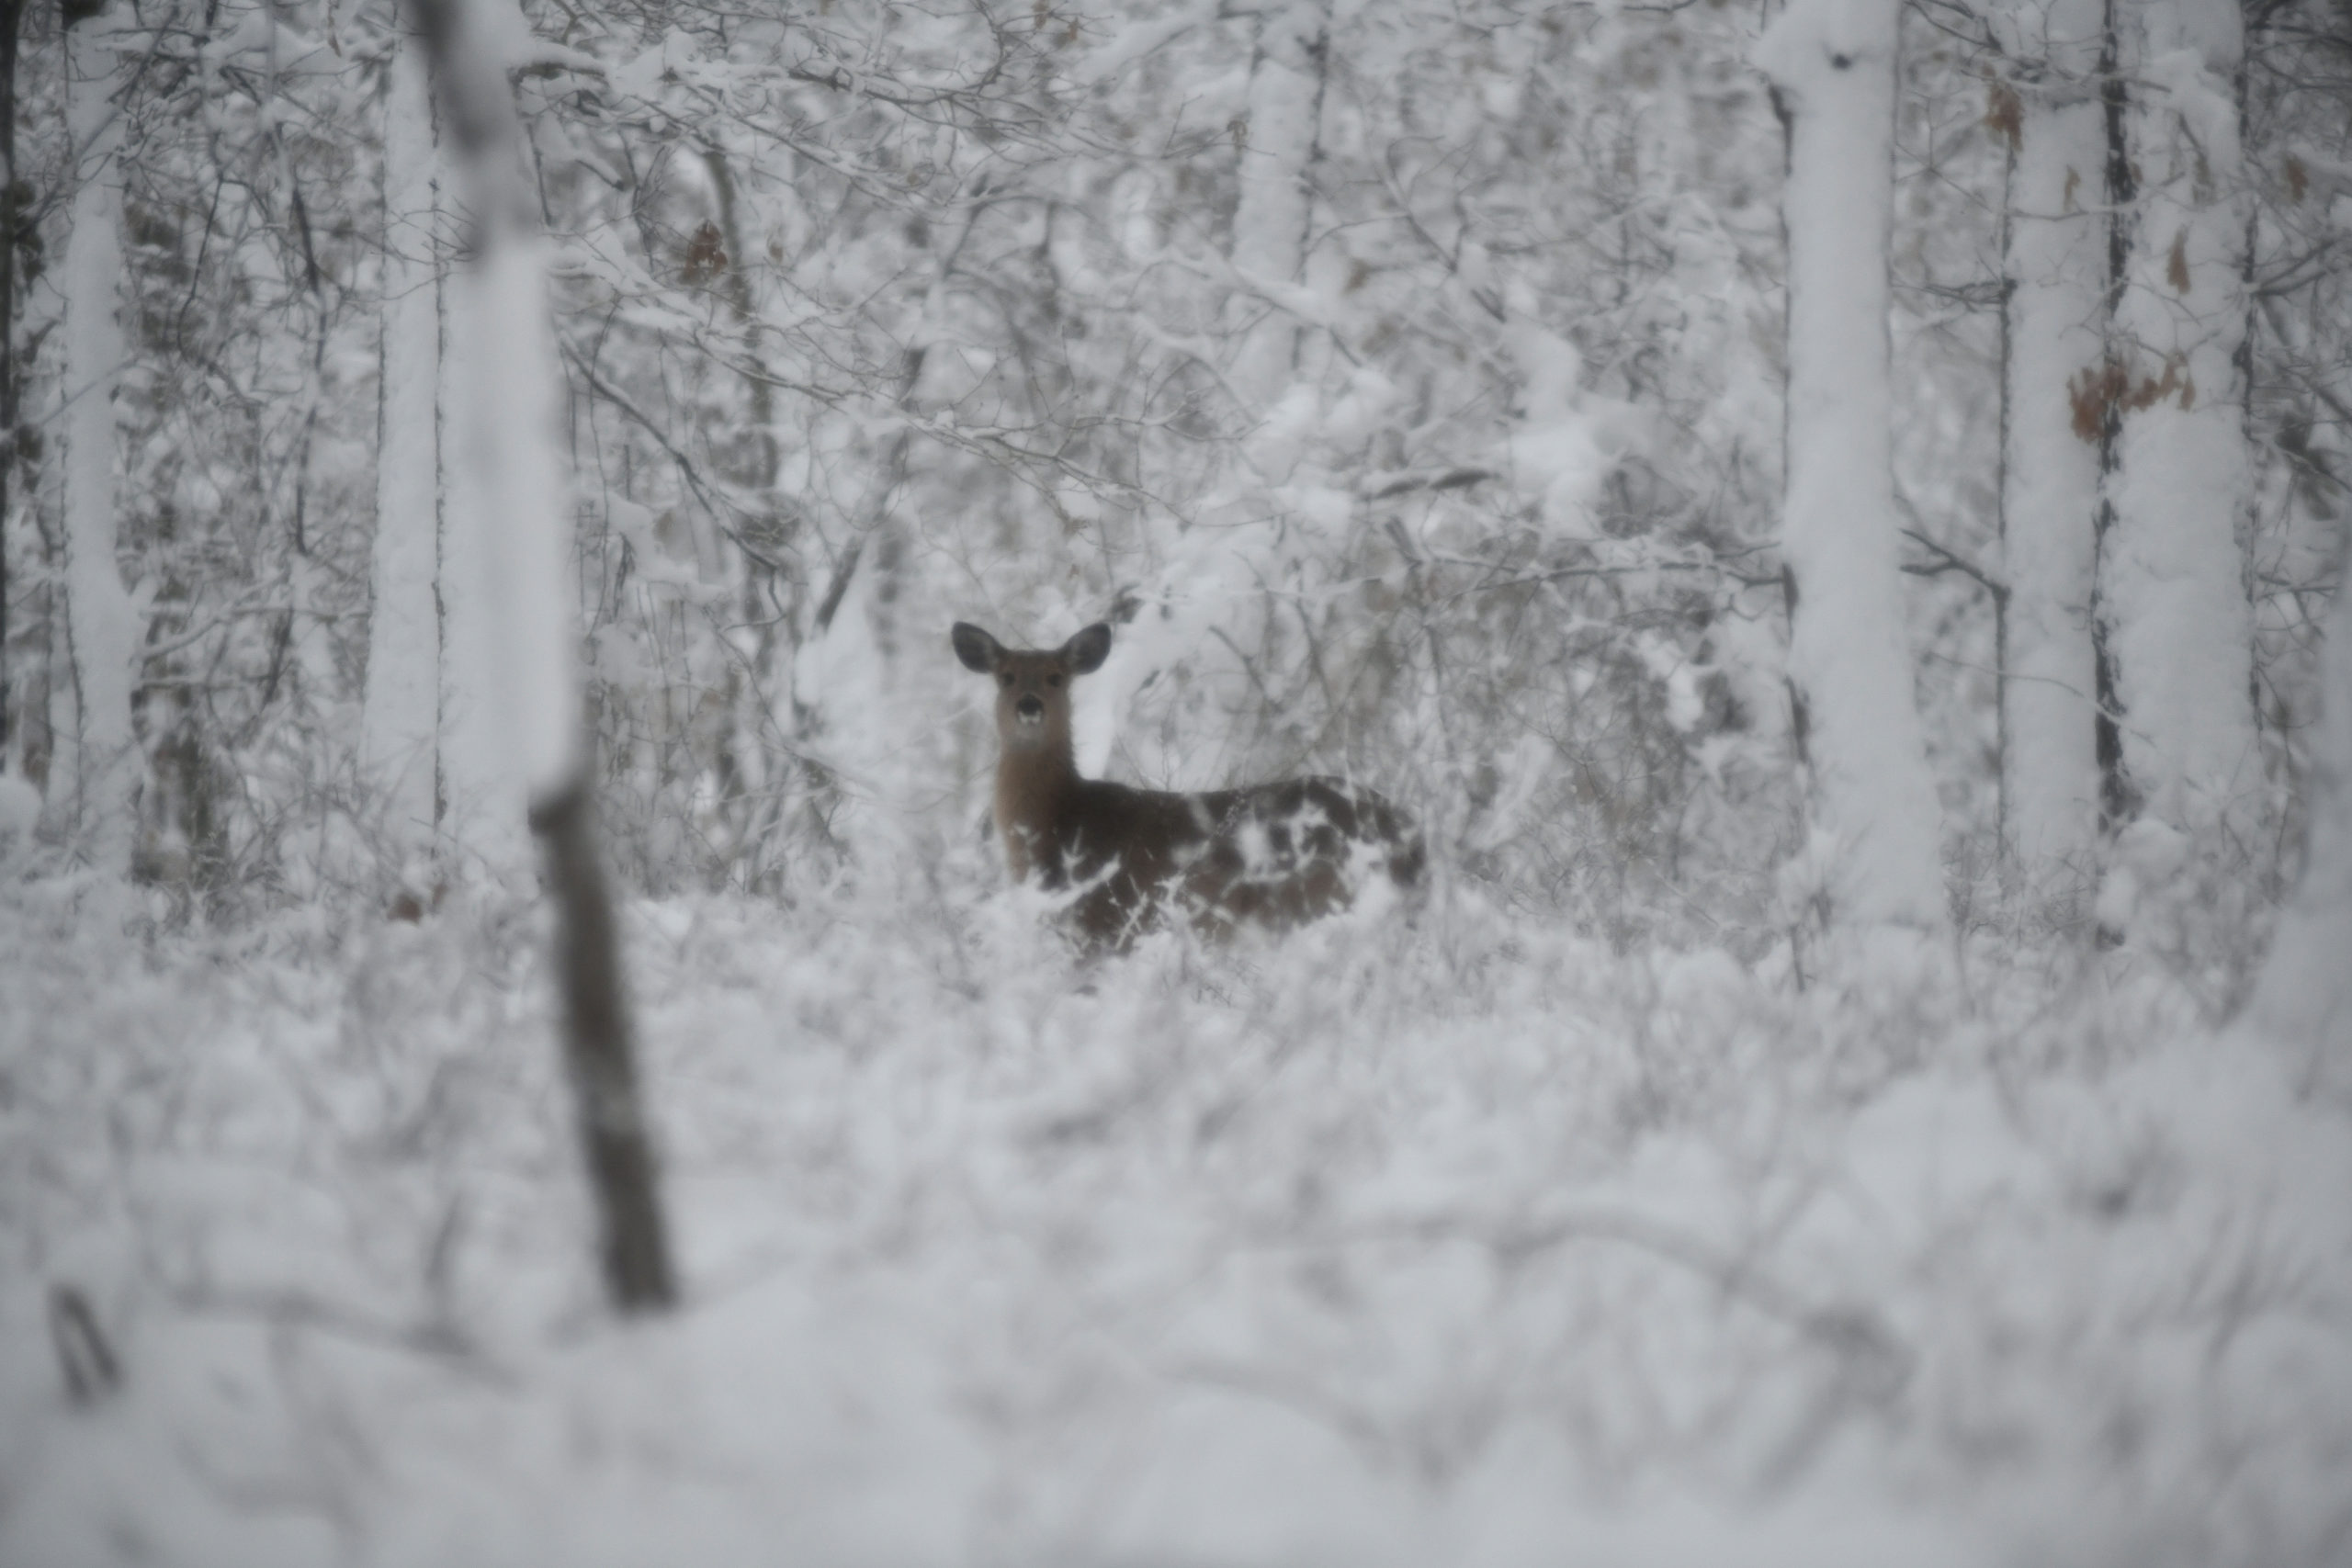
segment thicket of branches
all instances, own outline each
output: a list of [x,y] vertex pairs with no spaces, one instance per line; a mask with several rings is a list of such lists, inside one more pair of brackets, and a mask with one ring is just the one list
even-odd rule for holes
[[[1623,943],[1660,934],[1758,944],[1792,916],[1771,872],[1804,846],[1781,671],[1781,130],[1747,55],[1755,8],[1385,5],[1351,13],[1143,0],[1114,6],[840,4],[760,16],[676,2],[590,8],[548,0],[513,74],[555,258],[592,692],[619,870],[638,888],[729,887],[786,897],[977,830],[990,740],[943,639],[959,615],[1039,644],[1105,617],[1122,635],[1080,742],[1119,775],[1193,787],[1306,768],[1363,775],[1417,809],[1453,873]],[[119,5],[124,256],[119,561],[138,616],[139,873],[210,918],[336,886],[390,898],[413,870],[417,824],[390,823],[361,757],[388,253],[448,265],[454,224],[386,209],[383,127],[400,19],[389,5]],[[1912,633],[1960,903],[1973,917],[2000,909],[1998,653],[2005,87],[2027,69],[1979,7],[1935,0],[1905,17],[1894,235],[1897,491],[1910,536]],[[2260,497],[2245,547],[2267,792],[2238,869],[2261,889],[2288,863],[2312,633],[2332,587],[2346,418],[2344,193],[2352,188],[2352,47],[2338,7],[2285,0],[2250,8],[2242,96],[2254,244],[2247,421]],[[6,535],[8,764],[44,789],[51,852],[80,853],[92,813],[66,764],[79,714],[64,612],[58,423],[70,400],[57,276],[80,168],[63,131],[61,17],[21,11],[12,239],[18,418]],[[1245,159],[1270,151],[1266,59],[1289,35],[1309,69],[1308,218],[1293,277],[1248,265]],[[468,846],[423,825],[437,878],[462,875]]]

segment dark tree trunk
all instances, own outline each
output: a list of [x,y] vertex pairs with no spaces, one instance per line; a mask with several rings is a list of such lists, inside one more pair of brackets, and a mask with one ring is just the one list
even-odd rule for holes
[[[15,149],[17,45],[21,0],[0,0],[0,519],[6,518],[17,449],[15,336],[16,256],[19,211]],[[12,705],[7,655],[10,628],[8,608],[12,594],[5,543],[0,541],[0,768],[5,762],[11,734]]]
[[592,790],[585,777],[531,811],[531,827],[541,844],[557,910],[559,979],[564,1000],[567,1053],[586,1163],[601,1209],[603,1269],[614,1301],[624,1310],[658,1309],[674,1297],[652,1152],[639,1097],[611,895],[598,852]]
[[[2107,295],[2102,317],[2111,322],[2130,276],[2132,208],[2137,193],[2128,141],[2129,90],[2120,72],[2118,4],[2108,0],[2103,19],[2099,68],[2106,132],[2105,197],[2108,212]],[[2138,805],[2123,767],[2117,672],[2100,575],[2094,580],[2091,619],[2095,661],[2095,752],[2101,781],[2101,828],[2111,834],[2134,818]],[[2095,548],[2103,549],[2116,522],[2110,485],[2117,469],[2122,408],[2112,389],[2121,374],[2112,345],[2099,385],[2098,444],[2101,494],[2095,525]]]

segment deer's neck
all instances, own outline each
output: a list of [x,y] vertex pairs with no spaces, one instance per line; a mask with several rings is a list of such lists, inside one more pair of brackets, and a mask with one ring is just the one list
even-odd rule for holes
[[1010,867],[1016,878],[1025,878],[1036,855],[1043,852],[1057,817],[1079,781],[1070,743],[1066,737],[1033,750],[1003,749],[999,761],[994,812],[996,823]]

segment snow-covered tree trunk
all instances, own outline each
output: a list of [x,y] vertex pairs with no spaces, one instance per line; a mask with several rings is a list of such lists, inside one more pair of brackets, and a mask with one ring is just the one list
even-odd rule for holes
[[[1305,256],[1310,216],[1309,175],[1317,152],[1329,17],[1328,0],[1279,0],[1262,14],[1239,137],[1238,191],[1230,251],[1231,265],[1247,281],[1280,288],[1297,281]],[[1262,414],[1287,385],[1294,374],[1298,332],[1293,313],[1254,298],[1240,302],[1249,318],[1227,379],[1252,415]]]
[[[2253,998],[2252,1015],[2259,1028],[2291,1046],[2309,1051],[2312,1076],[2338,1093],[2352,1089],[2352,596],[2340,568],[2335,599],[2323,649],[2320,676],[2323,712],[2309,750],[2305,858],[2296,892],[2279,921]],[[2347,547],[2343,565],[2352,569],[2352,547]]]
[[2006,596],[2001,671],[2003,846],[2028,895],[2052,895],[2090,886],[2098,830],[2099,771],[2096,751],[2096,671],[2090,617],[2102,454],[2098,412],[2077,400],[2101,376],[2105,356],[2104,117],[2097,88],[2101,0],[2018,0],[1998,16],[2005,48],[2020,70],[1995,89],[1995,117],[2012,140],[2007,187],[2001,522]]
[[[289,468],[292,481],[288,546],[284,561],[285,644],[289,653],[289,714],[302,716],[296,721],[322,727],[327,708],[345,695],[323,610],[334,599],[326,561],[340,519],[314,513],[313,498],[320,493],[319,434],[327,397],[325,357],[331,328],[323,277],[316,264],[316,243],[282,117],[271,117],[268,141],[277,181],[287,194],[289,225],[300,246],[311,337],[300,363],[300,381],[279,394],[289,410],[300,409],[300,434]],[[284,69],[289,45],[298,55],[304,45],[300,36],[283,25],[277,7],[264,12],[267,21],[261,89],[266,102],[279,102],[289,88]],[[185,824],[149,809],[150,833],[179,842],[185,836]],[[287,326],[299,333],[305,311],[290,299]]]
[[500,690],[507,633],[493,581],[491,538],[472,520],[493,515],[480,492],[481,472],[465,456],[475,436],[469,411],[484,346],[469,341],[473,330],[458,288],[446,285],[441,293],[437,425],[444,461],[441,478],[439,813],[442,841],[464,864],[515,887],[526,883],[532,860],[522,766]]
[[481,492],[481,470],[468,456],[477,436],[471,409],[487,346],[477,342],[462,289],[447,277],[437,291],[437,363],[435,378],[435,448],[438,456],[438,726],[436,742],[438,843],[458,868],[521,889],[533,878],[526,786],[502,682],[509,635],[491,554],[494,540],[475,520],[496,516]]
[[2120,773],[2112,805],[2208,844],[2245,828],[2258,773],[2251,690],[2252,615],[2244,580],[2244,531],[2249,526],[2254,486],[2244,418],[2247,225],[2234,77],[2243,44],[2235,0],[2146,0],[2116,11],[2128,96],[2126,178],[2137,188],[2109,193],[2130,222],[2128,255],[2115,304],[2111,356],[2099,389],[2115,427],[2098,563],[2099,619],[2111,680]]
[[[24,813],[30,787],[15,777],[19,764],[14,711],[15,692],[8,658],[12,586],[5,539],[14,462],[0,460],[0,791],[11,798],[0,804],[0,819]],[[14,446],[17,421],[16,402],[17,283],[14,204],[0,205],[0,450]],[[22,0],[0,0],[0,194],[16,189],[16,141],[17,73]]]
[[114,403],[126,351],[118,310],[122,271],[120,170],[121,119],[114,103],[119,62],[110,7],[85,0],[64,0],[67,125],[74,157],[70,236],[61,280],[65,308],[63,507],[67,604],[76,713],[73,772],[81,840],[93,865],[106,872],[128,874],[134,848],[140,768],[131,710],[138,617],[117,563],[119,463]]
[[362,751],[367,773],[385,792],[384,825],[393,851],[407,862],[430,842],[436,820],[441,632],[436,594],[440,553],[441,469],[438,431],[441,294],[436,234],[437,186],[429,84],[423,51],[412,39],[401,39],[393,57],[386,104],[383,292],[376,528]]
[[1809,804],[1832,920],[1847,928],[1902,927],[1938,932],[1950,922],[1939,862],[1938,803],[1915,695],[1910,651],[1904,633],[1891,461],[1888,302],[1895,58],[1900,0],[1793,0],[1757,46],[1789,139],[1783,215],[1789,250],[1787,479],[1782,542],[1791,617],[1789,668],[1797,741],[1809,775]]
[[441,120],[471,217],[471,265],[457,278],[457,319],[468,343],[463,459],[472,475],[453,528],[480,546],[481,603],[497,607],[494,679],[555,900],[569,1072],[601,1228],[601,1253],[608,1292],[624,1312],[665,1308],[674,1296],[649,1132],[639,1092],[614,914],[594,832],[593,772],[578,672],[569,494],[560,446],[559,370],[535,195],[521,175],[518,130],[505,69],[520,20],[509,0],[411,0],[433,66]]

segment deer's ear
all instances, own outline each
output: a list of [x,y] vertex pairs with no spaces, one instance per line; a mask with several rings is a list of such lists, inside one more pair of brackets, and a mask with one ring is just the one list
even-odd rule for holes
[[1002,648],[990,634],[972,624],[958,622],[951,627],[951,643],[960,661],[971,671],[984,674],[991,672],[1003,653]]
[[1060,651],[1070,673],[1080,675],[1091,673],[1100,669],[1106,660],[1111,649],[1112,633],[1107,624],[1096,623],[1082,629],[1069,639]]

